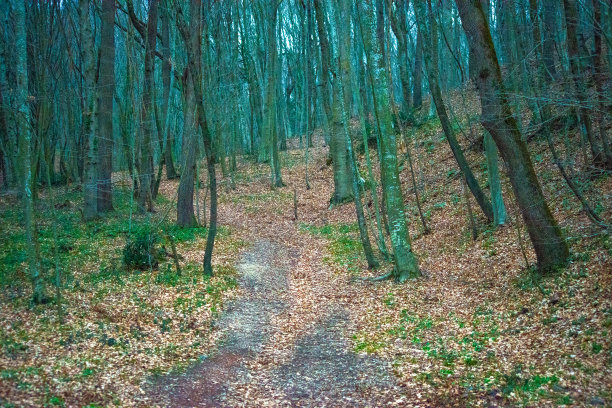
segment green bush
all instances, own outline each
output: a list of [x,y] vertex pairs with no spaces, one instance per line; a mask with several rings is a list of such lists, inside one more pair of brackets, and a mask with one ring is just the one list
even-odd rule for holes
[[161,258],[161,254],[159,247],[160,238],[157,233],[148,228],[145,228],[135,231],[132,236],[128,238],[125,246],[123,250],[123,262],[126,267],[132,269],[138,269],[143,270],[157,267],[158,263]]

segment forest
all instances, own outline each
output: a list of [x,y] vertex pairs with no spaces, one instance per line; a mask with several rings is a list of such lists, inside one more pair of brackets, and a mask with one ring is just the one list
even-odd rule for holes
[[612,2],[602,0],[2,0],[0,8],[0,407],[485,407],[612,406]]

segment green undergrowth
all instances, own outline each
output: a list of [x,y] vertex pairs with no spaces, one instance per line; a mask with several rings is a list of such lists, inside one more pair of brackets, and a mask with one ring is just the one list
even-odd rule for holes
[[[36,206],[38,215],[36,220],[42,275],[48,286],[55,285],[55,267],[59,267],[63,289],[69,288],[79,278],[75,272],[90,269],[92,265],[99,265],[100,271],[91,273],[85,280],[95,280],[97,276],[115,276],[122,265],[130,269],[148,269],[157,266],[165,261],[171,261],[172,243],[179,246],[207,238],[208,229],[203,227],[185,228],[178,227],[166,216],[172,203],[160,195],[156,203],[157,214],[138,215],[135,203],[129,197],[129,191],[117,190],[114,202],[115,211],[88,223],[82,221],[78,205],[82,193],[70,191],[56,195],[53,205],[48,204],[49,200],[41,200]],[[0,243],[0,288],[9,289],[23,288],[29,285],[26,263],[26,244],[25,233],[22,227],[22,214],[18,206],[6,206],[0,210],[0,227],[4,235]],[[142,256],[125,261],[126,243],[137,248]],[[221,240],[229,238],[230,232],[227,227],[219,226],[217,236]],[[153,262],[148,262],[146,255],[151,255]]]
[[[465,402],[470,406],[477,401],[479,395],[487,395],[522,406],[531,406],[545,400],[557,405],[570,405],[574,402],[571,390],[561,385],[561,379],[568,376],[567,368],[533,365],[525,366],[517,362],[508,370],[495,345],[510,341],[512,337],[529,333],[528,329],[514,323],[519,319],[532,313],[531,305],[504,312],[495,311],[485,304],[479,307],[468,317],[460,317],[452,312],[446,317],[435,317],[426,311],[412,310],[398,307],[397,295],[391,291],[381,300],[389,311],[389,315],[381,320],[377,330],[370,332],[361,331],[353,336],[354,352],[379,353],[394,345],[402,344],[402,349],[409,351],[397,356],[393,366],[398,367],[407,363],[412,367],[414,379],[434,388],[446,389],[451,385],[461,387],[470,400]],[[568,339],[580,338],[583,352],[593,356],[610,351],[605,344],[612,326],[612,309],[608,309],[601,325],[593,324],[586,314],[571,322],[571,329],[566,335]],[[572,306],[562,299],[550,311],[550,316],[541,320],[542,325],[554,325],[559,323],[558,313],[563,309]],[[593,370],[588,364],[576,360],[572,370],[578,370],[587,374]],[[572,279],[582,279],[578,276],[571,277],[563,276],[563,281],[571,286]],[[552,279],[541,283],[551,287],[556,281]],[[570,360],[576,356],[567,356]],[[612,365],[612,358],[607,365]]]
[[361,272],[360,261],[363,257],[363,248],[359,236],[359,231],[357,223],[345,224],[328,224],[321,226],[311,224],[301,223],[299,226],[299,230],[327,240],[327,246],[328,254],[322,259],[326,262],[331,265],[339,266],[346,269],[350,274],[356,275]]
[[[224,303],[237,284],[237,273],[230,260],[247,245],[229,227],[219,226],[214,253],[225,262],[214,265],[214,277],[204,276],[201,262],[208,229],[203,227],[178,228],[170,216],[176,203],[160,195],[155,203],[156,213],[140,215],[128,191],[116,189],[114,211],[88,223],[83,222],[80,211],[83,192],[62,188],[54,190],[53,200],[43,196],[36,204],[36,223],[43,281],[52,304],[34,305],[30,299],[30,283],[25,253],[26,243],[21,210],[16,199],[5,198],[0,209],[0,299],[8,316],[0,316],[6,324],[0,334],[0,383],[17,393],[35,395],[36,406],[69,406],[76,397],[74,387],[85,390],[91,406],[123,405],[120,388],[155,373],[164,373],[177,366],[185,366],[197,360],[213,346],[209,342],[210,325],[223,309]],[[101,379],[115,376],[118,387],[97,392]],[[55,267],[59,267],[62,321],[55,300],[57,285]],[[146,362],[145,366],[125,364],[131,357]],[[180,271],[176,267],[172,245],[177,249]],[[47,350],[43,356],[37,356],[39,348]],[[77,357],[68,350],[80,349]]]

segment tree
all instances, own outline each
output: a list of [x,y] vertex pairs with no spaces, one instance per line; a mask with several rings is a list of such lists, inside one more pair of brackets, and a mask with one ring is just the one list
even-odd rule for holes
[[156,50],[157,32],[158,0],[148,0],[149,9],[146,29],[136,20],[132,4],[132,0],[127,0],[130,16],[133,23],[145,41],[143,86],[141,112],[142,124],[142,140],[140,144],[140,154],[139,187],[138,196],[139,210],[142,212],[149,211],[153,211],[153,191],[155,183],[153,159],[153,126],[155,122],[154,77],[154,59]]
[[335,10],[335,24],[338,41],[338,60],[335,83],[337,90],[339,105],[343,126],[343,134],[345,138],[351,171],[351,178],[352,190],[362,245],[369,268],[375,268],[379,265],[373,254],[364,214],[359,183],[359,172],[357,166],[357,161],[354,153],[350,131],[350,120],[346,102],[344,102],[351,99],[351,83],[352,71],[349,52],[350,48],[350,24],[346,23],[350,21],[350,5],[347,0],[340,0]]
[[276,92],[278,79],[279,75],[277,70],[281,68],[278,59],[278,54],[276,36],[276,26],[279,2],[278,0],[273,0],[268,2],[266,9],[267,17],[266,22],[267,34],[266,38],[267,42],[266,65],[265,95],[264,116],[264,130],[265,136],[270,146],[270,161],[272,176],[272,184],[275,188],[284,186],[281,175],[278,145],[277,108],[276,97]]
[[[188,66],[194,91],[197,119],[202,135],[207,165],[210,187],[210,208],[209,227],[203,263],[204,274],[210,276],[213,274],[212,263],[212,257],[217,227],[217,204],[218,206],[216,171],[215,169],[216,159],[212,144],[212,138],[209,130],[203,103],[202,80],[202,70],[197,57],[197,51],[193,49],[193,44],[201,44],[201,32],[198,24],[190,24],[188,29],[181,7],[177,4],[177,27],[183,40],[187,54]],[[201,4],[199,0],[191,0],[190,15],[193,16],[200,15]]]
[[161,12],[162,32],[162,53],[163,57],[162,68],[163,94],[163,105],[162,109],[165,137],[166,135],[166,142],[164,150],[164,163],[166,167],[166,176],[169,180],[179,177],[175,168],[173,154],[173,139],[171,135],[169,124],[170,112],[170,101],[172,82],[172,67],[170,62],[171,58],[170,29],[170,0],[164,0]]
[[387,71],[380,47],[376,40],[376,26],[373,22],[373,13],[372,0],[366,0],[360,5],[361,29],[368,67],[369,80],[374,100],[374,110],[378,126],[378,142],[380,155],[379,159],[384,202],[389,223],[389,231],[394,254],[394,260],[395,268],[392,274],[396,281],[401,282],[420,276],[420,272],[416,258],[411,248],[410,238],[408,232],[402,192],[397,161],[397,151],[396,138],[391,116]]
[[547,204],[535,172],[525,143],[511,110],[505,93],[502,76],[486,16],[483,10],[480,0],[456,0],[462,22],[467,38],[471,55],[470,73],[475,80],[479,91],[482,108],[481,123],[491,135],[508,167],[508,172],[511,184],[535,251],[539,270],[549,272],[567,263],[569,251],[560,229]]
[[94,219],[98,215],[97,202],[97,155],[96,151],[97,147],[96,132],[97,134],[97,89],[95,83],[95,63],[93,55],[94,45],[94,40],[91,27],[90,16],[90,0],[79,0],[79,19],[81,38],[81,59],[84,82],[83,88],[85,105],[82,117],[82,137],[86,151],[86,156],[84,164],[84,178],[83,183],[84,201],[83,218],[87,221]]
[[27,250],[27,257],[30,277],[32,284],[32,298],[34,303],[41,303],[45,301],[46,297],[40,272],[39,260],[36,252],[37,240],[35,227],[32,188],[32,172],[30,114],[28,84],[28,67],[25,0],[17,0],[14,5],[15,33],[15,48],[16,56],[15,67],[17,84],[15,99],[17,108],[18,142],[19,161],[21,165],[21,182]]
[[[589,103],[586,93],[586,83],[584,79],[585,74],[582,61],[583,57],[581,50],[585,48],[581,46],[577,32],[579,25],[579,20],[576,0],[563,0],[565,15],[567,34],[567,48],[572,77],[575,85],[576,96],[579,104],[578,111],[580,119],[584,126],[585,133],[591,149],[592,159],[596,166],[606,166],[607,159],[604,154],[602,147],[595,133],[590,112],[588,107]],[[610,157],[610,169],[612,169],[612,157]]]
[[[315,0],[314,2],[318,33],[321,52],[321,84],[322,102],[327,122],[332,124],[330,131],[330,153],[333,167],[334,183],[334,193],[330,200],[331,205],[342,204],[352,199],[351,186],[351,177],[349,159],[346,139],[343,133],[343,121],[341,112],[340,99],[342,96],[337,93],[338,88],[334,87],[329,74],[331,69],[330,59],[331,53],[328,37],[325,25],[326,18],[324,5],[322,0]],[[330,86],[333,92],[330,93]]]
[[98,90],[98,104],[99,108],[98,121],[98,138],[99,142],[98,149],[98,175],[97,198],[97,210],[101,213],[112,211],[113,207],[112,184],[113,147],[114,143],[113,122],[113,103],[115,88],[115,40],[114,36],[115,18],[115,0],[102,0],[101,9],[101,21],[99,61]]
[[[437,33],[437,25],[431,9],[431,1],[427,0],[427,4],[423,1],[418,1],[414,3],[415,16],[416,17],[418,29],[422,37],[423,41],[422,49],[430,90],[444,133],[460,169],[465,177],[467,184],[484,214],[490,222],[494,219],[493,210],[491,204],[482,191],[464,155],[463,151],[456,138],[448,115],[439,84]],[[428,28],[427,21],[430,23]],[[428,20],[425,16],[429,16]]]
[[[194,212],[194,183],[196,175],[198,139],[199,131],[196,119],[194,92],[189,70],[187,69],[183,84],[183,105],[184,109],[182,149],[181,172],[180,180],[178,189],[177,206],[177,224],[182,227],[192,227],[197,224]],[[190,24],[198,25],[199,18],[192,18]],[[201,49],[197,46],[196,50]],[[198,57],[198,61],[202,60]]]

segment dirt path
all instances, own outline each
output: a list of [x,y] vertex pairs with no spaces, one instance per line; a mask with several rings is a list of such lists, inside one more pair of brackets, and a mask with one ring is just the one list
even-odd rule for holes
[[[224,341],[215,355],[181,374],[162,377],[152,388],[149,400],[163,406],[173,407],[298,406],[379,406],[402,402],[401,390],[390,373],[388,362],[370,356],[359,356],[352,351],[345,334],[352,322],[342,303],[347,301],[347,296],[329,293],[329,285],[317,285],[317,279],[299,268],[310,264],[318,248],[310,248],[310,254],[261,238],[242,257],[238,266],[240,286],[243,292],[228,308],[216,323],[225,334]],[[319,278],[330,279],[324,273]]]

